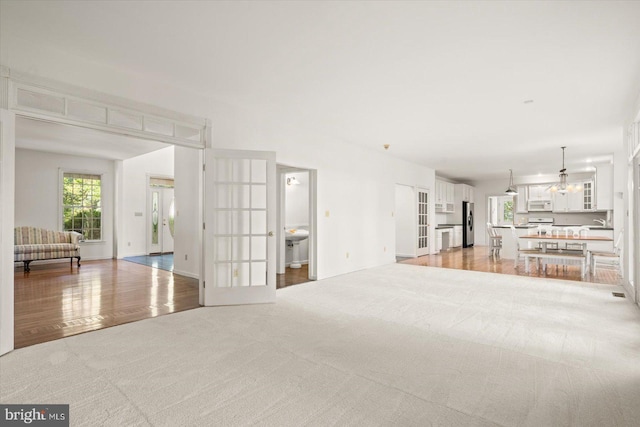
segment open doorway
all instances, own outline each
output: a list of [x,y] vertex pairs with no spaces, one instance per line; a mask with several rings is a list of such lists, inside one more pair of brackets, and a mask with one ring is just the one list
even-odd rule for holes
[[277,165],[278,181],[278,228],[279,232],[277,258],[277,289],[282,288],[315,280],[315,244],[316,240],[315,227],[315,199],[315,171],[281,165]]
[[[94,130],[18,117],[16,121],[15,182],[16,189],[14,225],[62,232],[68,229],[83,234],[83,241],[79,243],[83,266],[70,269],[68,260],[39,260],[31,264],[31,271],[26,272],[19,265],[14,268],[15,324],[14,348],[18,348],[67,336],[143,319],[199,307],[199,292],[198,279],[155,269],[150,266],[125,262],[120,259],[128,254],[146,255],[146,229],[144,225],[150,215],[145,197],[149,183],[147,176],[154,173],[166,176],[174,174],[174,147],[169,144]],[[66,180],[74,180],[72,197],[67,196]],[[198,178],[197,170],[202,166],[197,164],[184,169]],[[173,252],[174,241],[162,245],[162,251]],[[165,210],[170,213],[173,195],[169,195]],[[167,231],[172,223],[167,215]],[[193,187],[185,189],[193,192]]]

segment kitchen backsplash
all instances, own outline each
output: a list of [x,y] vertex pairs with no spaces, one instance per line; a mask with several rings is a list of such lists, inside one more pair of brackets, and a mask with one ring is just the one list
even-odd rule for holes
[[535,213],[523,214],[515,214],[515,224],[524,224],[528,222],[530,218],[553,218],[556,225],[578,225],[576,224],[585,225],[599,225],[593,220],[598,219],[607,220],[607,212],[595,212],[573,213],[562,213],[540,212]]

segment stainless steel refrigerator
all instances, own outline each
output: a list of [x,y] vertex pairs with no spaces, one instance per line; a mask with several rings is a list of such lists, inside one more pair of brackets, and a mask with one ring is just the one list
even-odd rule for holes
[[474,216],[473,211],[474,207],[474,203],[468,202],[464,202],[462,203],[463,237],[463,248],[469,247],[474,245]]

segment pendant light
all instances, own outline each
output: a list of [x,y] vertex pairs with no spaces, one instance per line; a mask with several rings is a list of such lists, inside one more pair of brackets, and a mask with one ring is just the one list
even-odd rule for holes
[[510,170],[510,175],[509,184],[507,189],[505,192],[506,195],[511,195],[511,196],[515,195],[519,194],[518,193],[513,183],[513,174],[511,168]]
[[582,186],[578,185],[575,186],[567,183],[568,175],[566,172],[565,163],[565,152],[566,146],[562,146],[562,169],[560,169],[559,174],[560,182],[552,185],[548,188],[552,192],[557,192],[563,194],[565,194],[569,192],[580,191],[582,190]]

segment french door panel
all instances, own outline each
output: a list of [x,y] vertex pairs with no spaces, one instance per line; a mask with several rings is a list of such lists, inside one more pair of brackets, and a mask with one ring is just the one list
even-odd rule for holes
[[205,149],[205,200],[204,249],[205,306],[267,303],[275,301],[276,271],[276,243],[274,235],[276,217],[275,178],[275,153],[267,152]]
[[420,256],[429,254],[430,247],[429,242],[430,235],[429,229],[430,225],[429,216],[429,193],[425,190],[417,188],[417,199],[417,255]]

